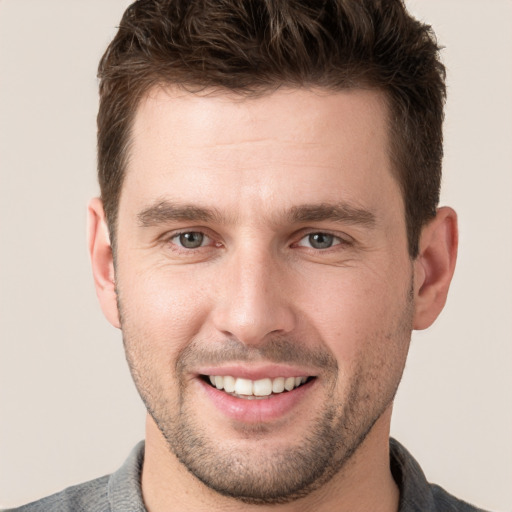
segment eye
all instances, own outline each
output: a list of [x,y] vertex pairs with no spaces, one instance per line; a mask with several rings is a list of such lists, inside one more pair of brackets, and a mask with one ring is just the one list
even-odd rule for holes
[[341,242],[340,238],[328,233],[319,232],[315,233],[311,233],[301,239],[297,245],[304,247],[308,247],[320,250],[324,249],[328,249],[335,245],[339,245]]
[[171,238],[171,242],[177,245],[186,249],[194,249],[205,246],[210,242],[210,238],[203,233],[199,232],[186,232],[177,234]]

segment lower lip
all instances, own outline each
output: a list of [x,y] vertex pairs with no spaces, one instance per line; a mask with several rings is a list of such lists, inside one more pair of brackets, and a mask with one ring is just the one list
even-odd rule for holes
[[316,379],[313,379],[297,388],[293,390],[271,395],[267,398],[257,399],[249,399],[239,398],[217,389],[200,379],[198,380],[208,397],[216,407],[220,411],[229,418],[242,422],[249,423],[259,423],[268,422],[282,418],[296,408],[306,397],[314,385]]

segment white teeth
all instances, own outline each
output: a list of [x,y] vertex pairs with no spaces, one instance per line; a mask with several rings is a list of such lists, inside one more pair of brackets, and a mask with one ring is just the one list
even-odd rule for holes
[[307,381],[307,377],[303,376],[299,377],[278,377],[273,379],[265,378],[254,381],[242,378],[237,378],[230,376],[208,376],[212,385],[221,390],[237,395],[242,395],[246,397],[265,397],[273,394],[278,394],[284,391],[290,391],[294,389]]
[[234,377],[230,376],[224,376],[224,389],[226,392],[233,393],[235,390],[236,384],[236,380]]
[[272,392],[275,393],[280,393],[284,391],[285,387],[284,388],[285,383],[285,379],[282,377],[280,377],[272,380]]
[[272,392],[272,381],[268,377],[264,379],[258,380],[253,382],[253,394],[256,396],[269,396]]
[[285,381],[284,385],[286,390],[289,391],[293,390],[295,386],[295,378],[293,377],[288,377],[290,378],[286,378]]
[[236,379],[235,388],[235,393],[241,395],[252,395],[253,393],[253,383],[251,380],[247,379],[238,378]]

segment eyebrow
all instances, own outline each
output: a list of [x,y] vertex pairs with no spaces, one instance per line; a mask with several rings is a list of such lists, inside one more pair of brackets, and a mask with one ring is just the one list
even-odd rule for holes
[[372,211],[354,206],[344,202],[334,204],[324,203],[309,205],[302,205],[291,208],[290,217],[293,222],[300,223],[312,222],[331,221],[348,224],[359,225],[370,228],[375,226],[376,222],[376,216]]
[[[372,211],[354,206],[345,202],[335,204],[327,203],[296,205],[284,214],[290,223],[301,224],[309,222],[317,222],[328,221],[347,224],[358,225],[371,228],[376,225],[376,216]],[[141,211],[137,216],[140,227],[152,227],[167,223],[178,222],[197,222],[232,223],[220,211],[214,208],[206,208],[195,205],[175,203],[167,200],[161,200]]]
[[165,200],[162,200],[155,204],[150,206],[142,211],[137,216],[138,220],[141,227],[149,227],[176,221],[188,221],[192,222],[196,221],[205,222],[217,222],[222,219],[222,215],[216,209],[204,208],[193,205],[183,205]]

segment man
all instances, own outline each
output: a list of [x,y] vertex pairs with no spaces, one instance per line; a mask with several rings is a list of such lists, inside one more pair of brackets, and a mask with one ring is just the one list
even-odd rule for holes
[[445,75],[431,31],[408,16],[400,2],[332,2],[318,7],[288,2],[233,2],[139,1],[127,10],[117,35],[100,63],[100,110],[98,118],[98,161],[102,198],[90,202],[90,251],[98,296],[107,320],[122,330],[127,357],[136,386],[148,410],[146,438],[117,473],[52,496],[20,510],[294,510],[477,510],[425,481],[418,465],[401,445],[388,439],[392,402],[403,371],[412,329],[427,329],[442,311],[455,265],[457,241],[456,214],[449,208],[438,208]]

